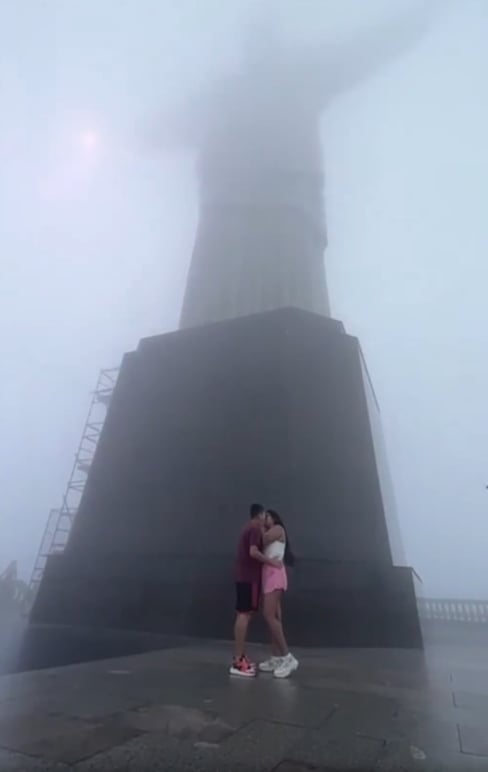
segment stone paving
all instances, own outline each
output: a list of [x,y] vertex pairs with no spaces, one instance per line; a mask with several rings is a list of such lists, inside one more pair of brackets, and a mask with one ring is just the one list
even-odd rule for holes
[[[0,677],[0,771],[5,772],[40,772],[46,770],[89,772],[137,772],[167,770],[252,770],[256,772],[323,772],[335,770],[391,770],[439,772],[446,770],[488,770],[488,666],[483,648],[454,646],[427,648],[425,653],[410,651],[299,651],[301,669],[287,682],[262,675],[254,680],[231,679],[227,674],[229,650],[225,644],[207,642],[196,646],[9,676]],[[251,653],[261,657],[266,651],[258,646]]]

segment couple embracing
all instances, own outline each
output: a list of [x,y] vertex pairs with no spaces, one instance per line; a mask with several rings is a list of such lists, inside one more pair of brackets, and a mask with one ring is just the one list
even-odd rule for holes
[[236,618],[234,630],[235,649],[233,663],[230,669],[232,675],[247,677],[255,677],[257,670],[256,665],[246,657],[245,648],[249,623],[252,616],[262,605],[262,612],[269,629],[271,641],[271,657],[258,665],[260,671],[272,673],[276,678],[286,678],[298,668],[298,662],[289,651],[282,625],[281,601],[283,593],[287,590],[287,575],[286,566],[293,566],[294,560],[283,522],[278,514],[272,510],[267,510],[259,504],[252,504],[250,510],[250,518],[240,535],[235,566],[236,606]]

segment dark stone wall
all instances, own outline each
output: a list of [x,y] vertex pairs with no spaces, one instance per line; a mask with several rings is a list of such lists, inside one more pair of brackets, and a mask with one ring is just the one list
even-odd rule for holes
[[[45,580],[41,588],[33,621],[54,625],[62,623],[73,628],[83,625],[92,630],[109,628],[135,630],[178,636],[194,636],[228,639],[232,636],[234,593],[232,581],[232,557],[206,556],[170,557],[144,556],[108,559],[103,563],[73,561],[65,556],[54,557],[50,560]],[[284,618],[287,637],[292,646],[421,647],[421,635],[410,569],[354,562],[336,562],[301,560],[290,573],[290,587],[284,602]],[[253,623],[252,640],[266,640],[267,634],[261,619]]]
[[393,483],[388,462],[379,406],[364,358],[360,351],[364,389],[367,404],[374,449],[376,465],[381,492],[383,505],[389,538],[390,547],[394,564],[401,566],[406,565],[405,551],[397,514],[397,509]]
[[[295,644],[335,642],[346,645],[403,645],[419,645],[420,638],[413,586],[409,570],[394,568],[377,464],[358,342],[335,321],[295,309],[282,310],[143,340],[136,351],[125,357],[65,557],[50,561],[32,618],[44,622],[109,626],[228,637],[233,604],[232,561],[236,540],[251,501],[259,500],[283,513],[298,560],[294,588],[289,594],[288,624]],[[376,633],[360,630],[374,624]]]
[[357,339],[345,335],[338,323],[304,312],[285,310],[143,340],[138,350],[125,358],[70,541],[69,551],[88,553],[114,551],[166,554],[230,554],[251,501],[257,500],[280,511],[286,519],[297,553],[303,557],[336,560],[375,560],[392,563],[364,389]]

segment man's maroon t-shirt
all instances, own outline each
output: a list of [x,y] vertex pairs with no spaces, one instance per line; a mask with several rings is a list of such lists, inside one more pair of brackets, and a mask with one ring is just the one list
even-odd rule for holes
[[262,564],[257,560],[250,556],[250,549],[253,544],[261,551],[262,545],[262,537],[261,528],[256,524],[250,521],[243,529],[239,539],[236,559],[235,564],[235,581],[241,583],[259,584],[261,580],[261,574]]

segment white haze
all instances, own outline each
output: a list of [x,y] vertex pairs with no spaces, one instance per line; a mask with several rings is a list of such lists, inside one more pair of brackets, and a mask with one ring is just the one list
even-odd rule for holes
[[[176,328],[195,230],[197,207],[192,157],[179,154],[147,156],[137,144],[135,130],[162,108],[172,105],[235,65],[250,4],[212,0],[43,0],[0,0],[0,169],[1,351],[0,566],[17,557],[24,575],[29,573],[49,508],[59,505],[99,368],[118,364],[123,352],[136,346],[140,337]],[[488,538],[488,313],[487,292],[488,108],[486,99],[488,7],[482,0],[466,0],[453,7],[436,29],[414,49],[324,114],[329,236],[327,263],[333,312],[362,343],[380,402],[407,556],[431,595],[488,597],[486,554]],[[278,6],[284,33],[294,45],[335,39],[354,26],[373,25],[393,3],[284,0]]]

